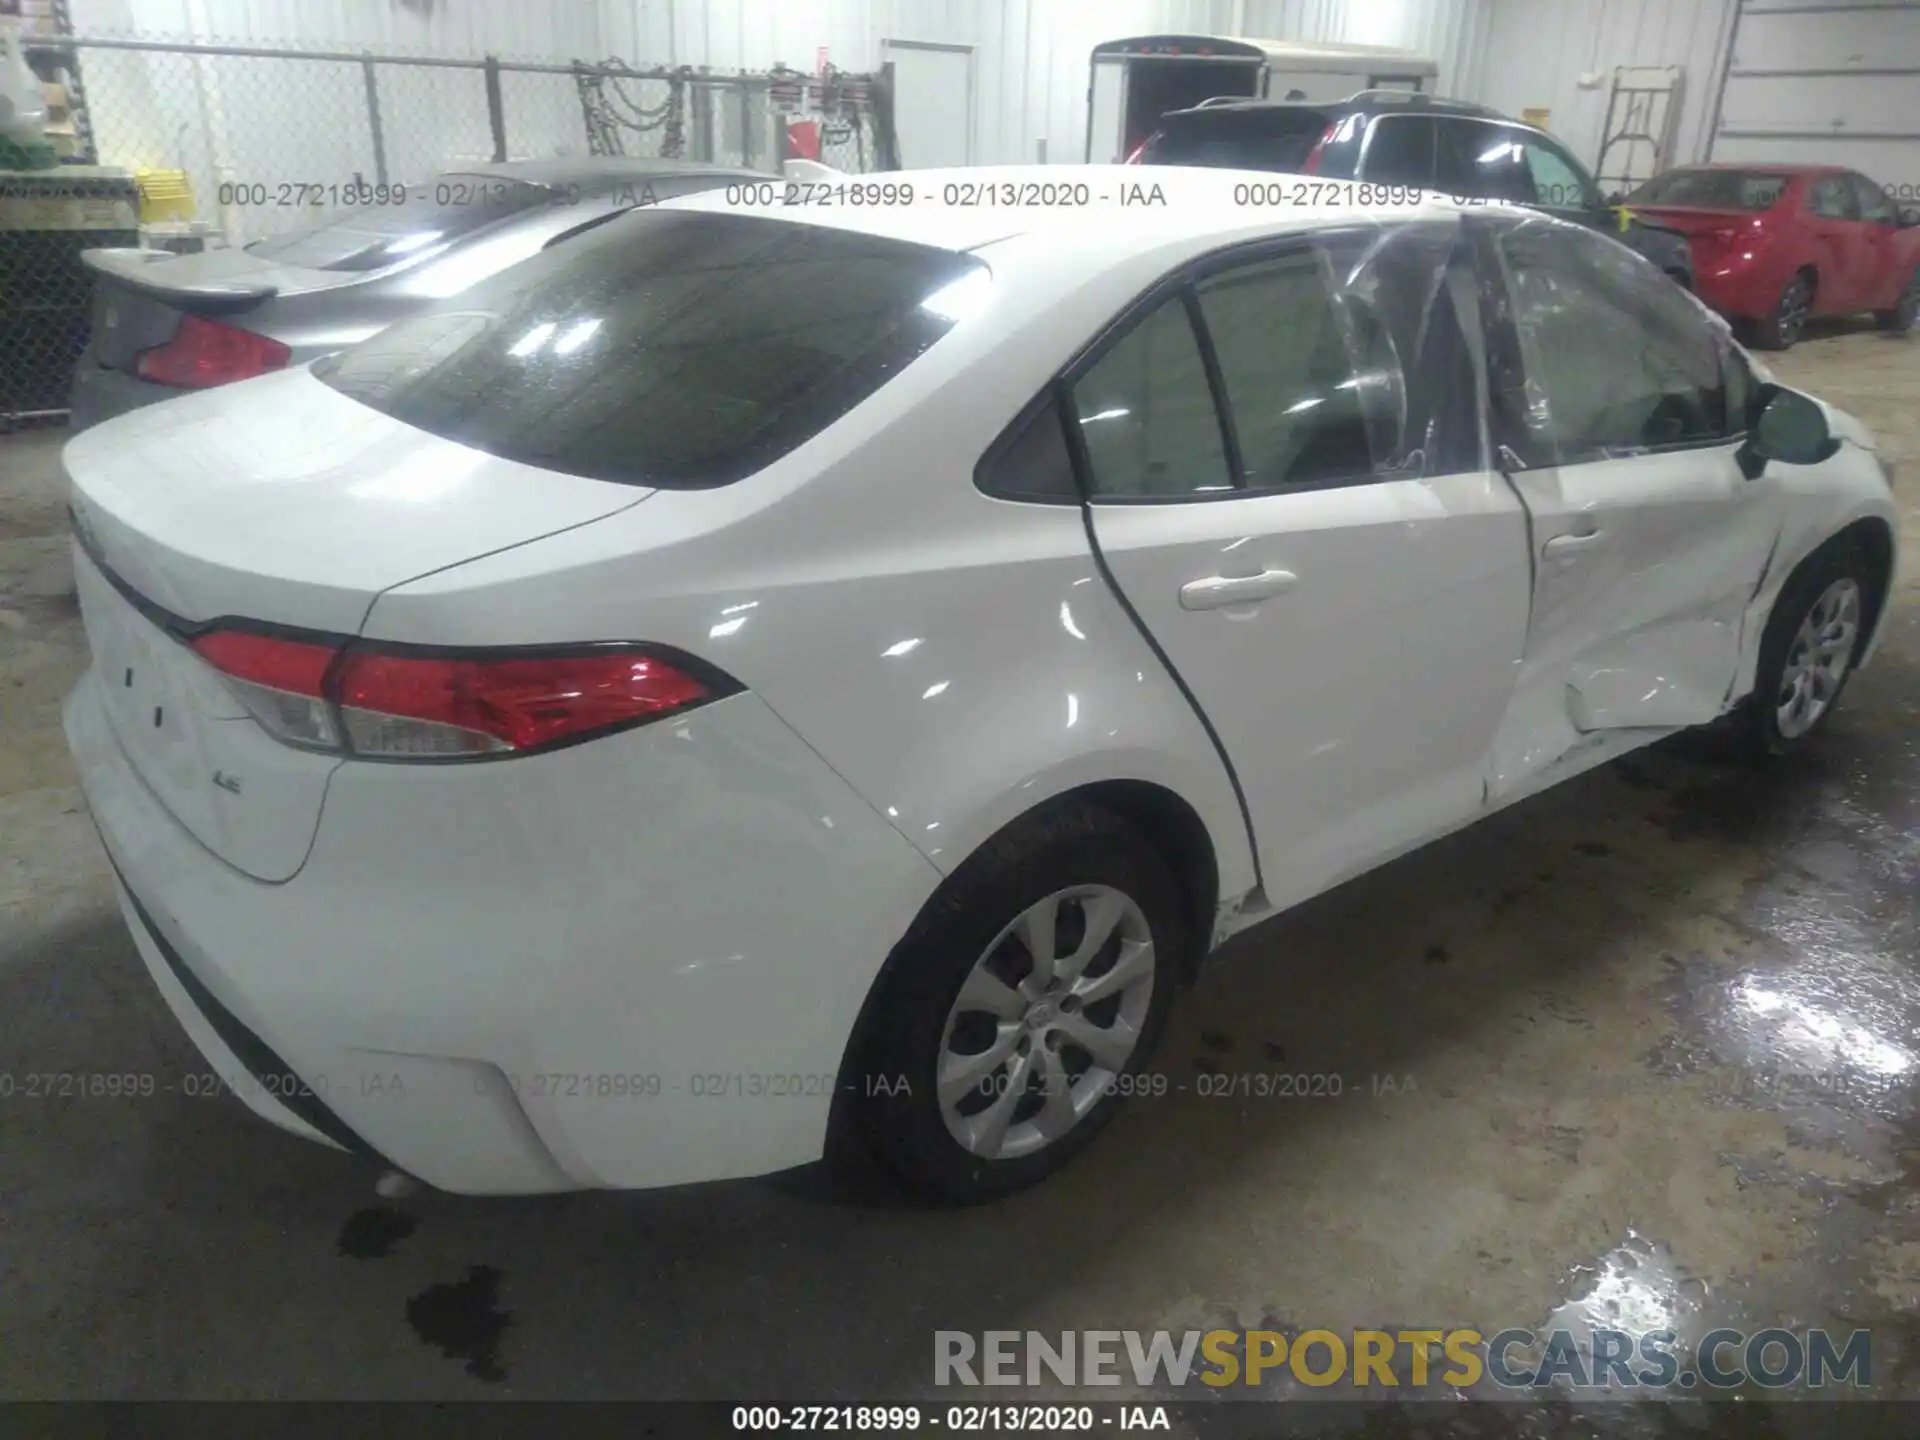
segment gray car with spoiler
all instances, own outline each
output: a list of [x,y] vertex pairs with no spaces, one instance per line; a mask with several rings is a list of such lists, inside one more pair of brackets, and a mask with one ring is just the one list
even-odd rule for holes
[[181,394],[308,362],[362,338],[624,209],[732,184],[764,182],[770,177],[750,170],[656,159],[594,157],[476,164],[416,184],[369,188],[372,203],[241,247],[188,255],[138,248],[93,249],[83,254],[96,284],[92,335],[76,366],[71,388],[72,429],[77,432],[121,413]]

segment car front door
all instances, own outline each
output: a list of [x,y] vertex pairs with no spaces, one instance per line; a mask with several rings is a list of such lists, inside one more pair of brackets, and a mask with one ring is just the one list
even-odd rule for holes
[[1856,198],[1867,259],[1863,288],[1858,303],[1864,308],[1882,311],[1893,310],[1913,276],[1913,266],[1907,259],[1897,207],[1881,188],[1862,174],[1850,173],[1847,178]]
[[1470,817],[1482,801],[1481,760],[1505,709],[1525,633],[1529,581],[1522,507],[1484,457],[1476,372],[1458,308],[1472,305],[1474,275],[1457,220],[1293,238],[1210,260],[1146,302],[1116,337],[1074,369],[1063,393],[1095,542],[1107,574],[1206,718],[1238,781],[1258,847],[1267,898],[1277,907],[1305,897]]
[[1494,798],[1526,790],[1632,732],[1662,731],[1711,721],[1723,711],[1737,678],[1747,608],[1775,549],[1787,504],[1775,479],[1746,479],[1736,459],[1745,432],[1749,371],[1720,328],[1644,259],[1590,232],[1544,220],[1520,222],[1481,216],[1470,219],[1485,269],[1492,424],[1500,458],[1529,515],[1534,573],[1532,612],[1518,684],[1492,753],[1487,783]]
[[1543,136],[1523,130],[1516,132],[1515,140],[1520,144],[1532,191],[1534,205],[1561,219],[1598,228],[1613,226],[1618,234],[1615,213],[1603,204],[1597,185],[1578,163],[1563,149]]
[[1870,283],[1872,248],[1861,220],[1856,196],[1844,172],[1818,175],[1808,188],[1807,223],[1821,253],[1812,312],[1821,315],[1844,314],[1865,303]]

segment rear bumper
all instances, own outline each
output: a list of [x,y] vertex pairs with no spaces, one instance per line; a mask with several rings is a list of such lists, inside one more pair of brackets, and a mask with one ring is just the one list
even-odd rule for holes
[[752,694],[733,697],[685,717],[540,757],[482,766],[342,766],[306,867],[283,885],[253,881],[207,851],[155,800],[113,737],[92,671],[67,700],[66,729],[140,955],[215,1076],[261,1116],[296,1133],[371,1155],[451,1192],[500,1194],[673,1184],[765,1173],[819,1158],[852,1024],[887,952],[940,877]]
[[120,371],[102,368],[89,355],[83,355],[75,369],[69,394],[71,432],[76,433],[122,414],[187,393],[175,388],[145,382]]

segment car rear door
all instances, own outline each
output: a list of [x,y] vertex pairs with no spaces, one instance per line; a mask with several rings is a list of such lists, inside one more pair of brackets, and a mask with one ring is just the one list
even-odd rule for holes
[[1751,382],[1743,360],[1705,314],[1640,257],[1585,230],[1555,223],[1479,216],[1469,218],[1483,260],[1494,435],[1506,472],[1529,514],[1534,572],[1532,613],[1517,688],[1494,750],[1487,781],[1495,799],[1542,783],[1556,767],[1612,732],[1666,730],[1710,721],[1722,712],[1737,677],[1747,608],[1774,553],[1787,505],[1775,478],[1746,479],[1737,462]]
[[1473,292],[1457,221],[1299,237],[1214,258],[1150,296],[1066,381],[1067,422],[1103,567],[1214,731],[1250,813],[1269,900],[1277,906],[1308,895],[1467,818],[1482,801],[1481,761],[1504,709],[1525,633],[1528,582],[1522,509],[1483,456],[1475,373],[1454,296]]

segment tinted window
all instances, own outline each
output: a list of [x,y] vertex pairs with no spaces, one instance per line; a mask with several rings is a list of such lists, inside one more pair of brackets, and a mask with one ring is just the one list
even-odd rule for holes
[[1436,188],[1452,195],[1525,203],[1532,203],[1532,183],[1517,132],[1502,126],[1451,117],[1436,119]]
[[1848,176],[1853,189],[1861,218],[1868,221],[1891,224],[1898,224],[1898,211],[1892,201],[1877,184],[1856,173]]
[[1859,211],[1854,192],[1845,175],[1828,175],[1816,179],[1809,189],[1808,208],[1812,213],[1823,218],[1854,220],[1859,219]]
[[727,483],[762,468],[829,425],[893,377],[950,329],[986,269],[965,255],[824,227],[748,216],[645,210],[623,216],[488,279],[460,298],[398,323],[313,369],[331,386],[410,425],[511,460],[590,478],[642,485],[692,487]]
[[1504,394],[1506,417],[1530,465],[1572,464],[1647,448],[1720,439],[1729,433],[1721,341],[1697,307],[1646,262],[1610,239],[1543,223],[1506,228],[1498,238],[1525,374],[1525,390]]
[[1785,190],[1789,179],[1784,175],[1734,170],[1700,170],[1674,170],[1649,181],[1627,196],[1627,205],[1654,205],[1714,209],[1734,209],[1753,212],[1764,211],[1776,203]]
[[1074,387],[1074,419],[1080,427],[1090,463],[1090,482],[1093,495],[1117,497],[1176,497],[1232,488],[1219,419],[1201,353],[1184,303],[1177,298],[1162,304],[1105,353]]
[[287,265],[335,271],[366,271],[385,268],[426,247],[465,236],[501,219],[565,197],[543,186],[488,175],[448,174],[406,189],[404,201],[356,209],[313,226],[269,237],[246,247],[249,253]]
[[1525,137],[1521,141],[1535,203],[1554,209],[1575,210],[1594,208],[1598,202],[1597,193],[1583,171],[1562,151],[1536,137]]
[[1247,487],[1261,489],[1319,485],[1369,478],[1393,466],[1405,425],[1404,380],[1392,337],[1377,306],[1335,295],[1349,268],[1323,249],[1303,249],[1210,277],[1198,288],[1202,313],[1218,357]]
[[1142,163],[1297,172],[1329,126],[1329,116],[1317,110],[1280,109],[1276,107],[1244,110],[1218,109],[1165,117],[1160,131],[1148,141],[1140,157]]
[[1363,164],[1368,183],[1431,188],[1434,183],[1434,127],[1421,117],[1388,116],[1375,120],[1368,139]]
[[1005,438],[988,452],[977,471],[976,483],[988,494],[1011,499],[1060,501],[1079,499],[1059,407],[1049,398],[1033,413],[1016,421]]

